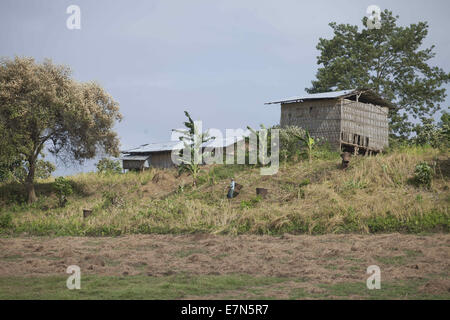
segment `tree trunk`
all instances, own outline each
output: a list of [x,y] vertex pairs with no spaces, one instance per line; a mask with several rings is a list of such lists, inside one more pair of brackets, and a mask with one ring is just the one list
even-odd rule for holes
[[35,192],[34,182],[35,170],[35,161],[30,160],[32,161],[29,161],[29,168],[28,175],[27,175],[25,183],[27,192],[28,199],[28,203],[30,204],[36,201],[37,199]]
[[28,196],[28,203],[30,204],[36,201],[37,199],[35,192],[34,184],[32,183],[26,182],[26,188]]

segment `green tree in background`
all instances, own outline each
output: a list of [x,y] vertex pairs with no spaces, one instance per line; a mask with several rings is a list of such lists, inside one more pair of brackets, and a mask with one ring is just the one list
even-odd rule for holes
[[[317,48],[320,52],[317,62],[320,66],[316,75],[316,80],[312,81],[312,87],[305,90],[310,93],[359,88],[370,88],[386,99],[394,103],[398,108],[391,110],[389,115],[391,135],[403,139],[408,138],[414,127],[411,118],[420,123],[425,119],[432,117],[439,109],[446,96],[445,90],[442,86],[450,81],[450,74],[438,67],[429,65],[430,60],[435,56],[434,45],[428,48],[421,48],[428,33],[428,22],[420,22],[404,27],[397,25],[398,16],[393,16],[391,11],[385,10],[381,14],[381,29],[366,29],[358,30],[358,26],[346,24],[337,24],[333,22],[329,24],[334,33],[333,38],[329,39],[320,38]],[[363,25],[367,27],[367,17],[363,17]]]
[[26,175],[24,181],[27,191],[29,203],[34,202],[36,198],[34,183],[36,176],[37,162],[45,147],[57,157],[65,161],[77,161],[81,163],[85,160],[95,157],[98,151],[102,151],[108,154],[118,155],[118,149],[119,141],[116,134],[112,129],[116,121],[121,119],[118,104],[97,84],[92,82],[86,83],[77,82],[72,78],[70,69],[66,66],[53,64],[49,59],[40,64],[36,63],[33,58],[23,58],[17,57],[13,59],[4,58],[0,60],[0,132],[2,136],[0,161],[10,162],[16,159],[25,163]]
[[104,174],[108,174],[121,173],[122,171],[121,165],[119,160],[114,160],[106,158],[103,158],[97,162],[96,167],[98,172]]
[[424,119],[422,125],[416,125],[414,130],[416,134],[413,140],[415,144],[420,145],[429,145],[435,148],[444,149],[450,147],[450,114],[445,111],[441,117],[441,121],[437,124],[433,123],[432,119]]

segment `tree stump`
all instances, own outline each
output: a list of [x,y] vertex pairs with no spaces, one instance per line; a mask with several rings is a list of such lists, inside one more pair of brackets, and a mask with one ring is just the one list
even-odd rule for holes
[[83,212],[83,217],[86,218],[92,214],[92,210],[84,209]]
[[345,152],[341,154],[342,160],[342,168],[344,169],[348,168],[349,163],[352,155],[348,152]]
[[262,197],[262,198],[266,198],[268,194],[268,189],[262,188],[256,188],[256,193],[257,197],[258,195]]

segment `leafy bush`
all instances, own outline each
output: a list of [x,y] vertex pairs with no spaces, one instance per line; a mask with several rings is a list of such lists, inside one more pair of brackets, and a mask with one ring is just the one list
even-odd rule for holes
[[249,200],[242,200],[240,204],[241,209],[247,209],[254,208],[262,199],[259,195]]
[[424,119],[422,125],[417,125],[415,129],[416,135],[413,141],[418,145],[429,145],[434,148],[440,148],[438,149],[448,148],[450,145],[450,115],[444,112],[441,118],[441,122],[436,125],[432,119]]
[[426,162],[422,162],[418,164],[417,164],[415,168],[415,174],[414,178],[417,184],[426,186],[427,188],[431,187],[431,183],[433,175],[433,169]]
[[117,192],[113,191],[106,191],[102,193],[103,199],[103,208],[107,208],[111,206],[123,206],[124,204],[124,200]]
[[66,205],[67,201],[67,197],[73,193],[73,190],[69,180],[68,180],[63,177],[59,177],[55,179],[53,186],[53,187],[58,197],[59,205],[60,207],[64,207]]
[[310,163],[313,157],[322,159],[325,156],[332,159],[336,158],[336,153],[331,151],[330,145],[329,147],[322,138],[316,137],[312,137],[308,131],[298,126],[288,126],[281,128],[278,125],[272,128],[276,128],[279,129],[280,147],[280,156],[283,162],[306,157]]
[[305,136],[305,130],[299,127],[295,126],[287,126],[280,129],[279,135],[280,143],[280,153],[282,160],[287,161],[292,160],[300,155],[302,144],[299,138]]
[[10,213],[0,213],[0,229],[5,229],[11,227],[12,223],[12,217]]
[[121,165],[119,160],[114,160],[106,158],[102,158],[104,159],[99,160],[97,164],[96,165],[97,171],[100,173],[106,174],[121,173],[122,171]]

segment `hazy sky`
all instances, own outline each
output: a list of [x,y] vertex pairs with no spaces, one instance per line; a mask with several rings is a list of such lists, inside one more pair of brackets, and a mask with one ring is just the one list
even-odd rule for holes
[[[318,52],[315,47],[320,37],[330,38],[332,34],[329,22],[356,24],[362,28],[361,20],[369,5],[375,4],[400,16],[399,23],[403,25],[427,20],[430,27],[425,46],[436,44],[436,58],[431,62],[448,72],[450,68],[449,14],[450,4],[449,0],[435,1],[363,1],[225,0],[182,0],[107,1],[77,0],[68,1],[56,0],[35,1],[27,0],[0,0],[0,56],[33,56],[39,61],[48,56],[56,63],[68,64],[73,69],[75,78],[82,81],[96,80],[119,102],[124,119],[116,127],[121,140],[122,149],[146,143],[170,140],[171,129],[180,127],[184,117],[183,110],[189,110],[194,119],[202,120],[204,127],[224,129],[233,128],[257,127],[261,123],[271,125],[279,123],[280,111],[277,105],[265,106],[264,102],[280,98],[303,94],[314,78],[317,70],[316,59]],[[70,30],[65,26],[68,15],[65,8],[76,3],[81,9],[81,30]],[[56,174],[65,174],[74,170],[60,167]],[[85,167],[76,170],[92,170],[91,162]]]

